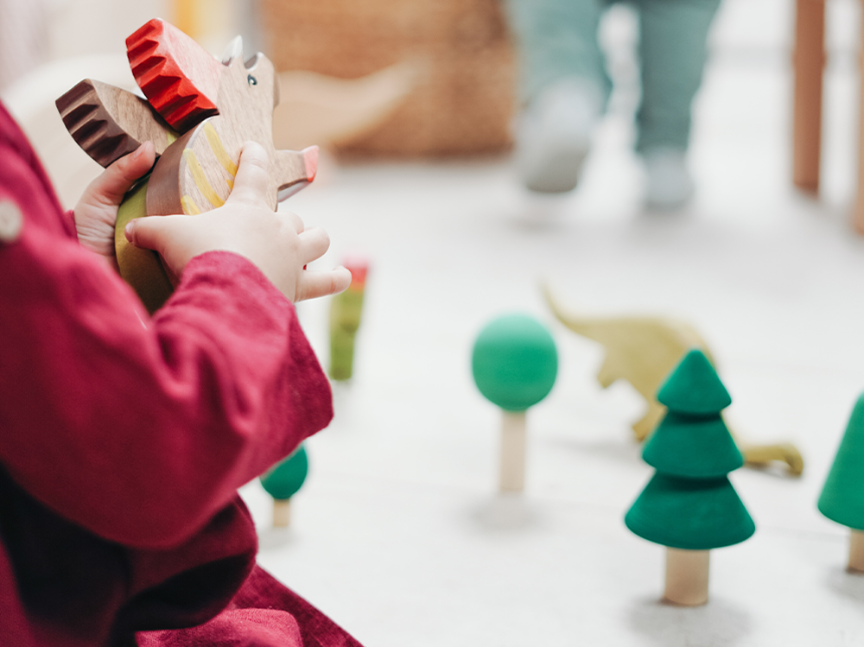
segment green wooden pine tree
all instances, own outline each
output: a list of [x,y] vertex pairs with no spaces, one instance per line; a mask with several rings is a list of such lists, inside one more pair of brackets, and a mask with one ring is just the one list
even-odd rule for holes
[[731,404],[731,398],[705,355],[700,350],[691,350],[676,367],[659,390],[657,398],[669,410],[645,445],[642,458],[657,471],[625,516],[625,523],[630,530],[641,537],[667,547],[667,580],[666,599],[688,605],[704,604],[707,600],[708,550],[743,542],[755,532],[755,525],[726,475],[743,465],[743,458],[722,419],[721,411]]
[[834,521],[850,528],[851,533],[848,566],[851,571],[864,572],[864,477],[864,423],[864,393],[857,399],[841,442],[818,501],[818,508],[822,514]]

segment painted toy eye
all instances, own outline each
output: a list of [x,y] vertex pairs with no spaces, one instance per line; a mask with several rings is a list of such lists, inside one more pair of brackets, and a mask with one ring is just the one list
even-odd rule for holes
[[253,75],[249,74],[248,76],[247,74],[247,81],[250,86],[254,86],[257,85],[257,80]]

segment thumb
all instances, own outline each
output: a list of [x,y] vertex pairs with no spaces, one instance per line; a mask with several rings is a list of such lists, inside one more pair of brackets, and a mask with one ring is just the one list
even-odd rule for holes
[[233,188],[227,202],[263,203],[267,203],[267,193],[269,182],[269,169],[270,161],[266,151],[259,143],[252,141],[248,141],[243,145]]
[[121,158],[112,164],[89,185],[82,200],[89,198],[89,202],[116,206],[120,204],[125,194],[138,179],[150,170],[155,160],[155,150],[152,142],[147,141],[132,153]]
[[166,243],[172,238],[172,232],[175,228],[177,219],[187,220],[185,216],[153,216],[136,218],[127,223],[124,232],[126,239],[133,245],[140,248],[149,249],[161,254],[164,250]]

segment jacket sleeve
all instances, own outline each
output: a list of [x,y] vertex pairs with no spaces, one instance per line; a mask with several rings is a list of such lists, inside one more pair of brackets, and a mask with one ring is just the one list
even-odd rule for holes
[[163,309],[151,319],[131,290],[93,254],[78,246],[54,201],[27,163],[15,164],[14,151],[4,150],[0,139],[0,200],[23,213],[23,227],[15,239],[0,243],[0,461],[19,484],[50,508],[100,536],[131,546],[162,549],[183,542],[229,502],[237,488],[292,451],[306,437],[327,425],[333,413],[329,385],[298,323],[292,304],[247,260],[229,252],[210,252],[189,263],[178,289]]

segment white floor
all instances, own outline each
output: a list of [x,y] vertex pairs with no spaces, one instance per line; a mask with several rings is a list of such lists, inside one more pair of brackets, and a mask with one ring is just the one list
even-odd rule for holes
[[[854,401],[864,387],[864,239],[852,235],[847,218],[854,190],[857,84],[854,62],[858,8],[850,2],[831,5],[838,45],[828,73],[823,201],[801,197],[790,188],[790,8],[787,2],[728,0],[718,21],[712,64],[698,102],[692,156],[699,194],[685,213],[664,216],[641,213],[639,163],[629,151],[631,95],[623,90],[597,138],[582,186],[570,197],[540,200],[520,191],[507,159],[455,164],[387,164],[344,166],[325,159],[318,182],[286,205],[330,232],[334,249],[323,262],[335,264],[342,254],[359,249],[372,259],[353,383],[336,389],[336,417],[330,428],[307,442],[313,468],[306,486],[296,497],[292,529],[279,533],[270,528],[269,499],[255,482],[243,490],[261,528],[261,563],[372,647],[684,646],[859,645],[864,643],[864,578],[845,573],[845,530],[819,516],[814,504]],[[729,414],[743,434],[754,440],[796,442],[808,462],[802,479],[742,468],[731,477],[759,527],[752,540],[712,555],[711,602],[698,610],[660,605],[663,550],[628,533],[621,518],[650,475],[628,426],[641,415],[639,397],[624,383],[603,392],[593,380],[603,352],[551,320],[537,289],[547,279],[573,308],[597,315],[658,314],[688,319],[709,339],[734,402]],[[558,381],[550,396],[530,413],[529,479],[524,497],[501,498],[495,494],[498,411],[475,390],[468,365],[473,340],[486,321],[511,310],[529,313],[551,326],[561,358]],[[326,365],[328,302],[302,304],[303,324]],[[625,16],[609,27],[614,43],[627,42],[630,26]]]

